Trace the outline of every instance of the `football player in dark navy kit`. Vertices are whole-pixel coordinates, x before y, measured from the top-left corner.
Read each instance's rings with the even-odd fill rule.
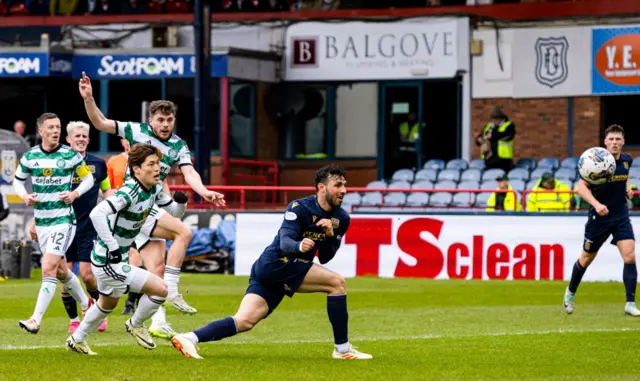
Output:
[[[197,343],[220,340],[250,330],[259,322],[267,317],[279,304],[285,295],[292,297],[296,293],[313,293],[322,292],[327,294],[327,310],[334,334],[335,347],[331,357],[338,359],[371,359],[371,355],[357,351],[348,341],[348,318],[345,281],[343,277],[313,262],[316,253],[321,264],[327,263],[334,257],[349,226],[350,216],[340,207],[346,191],[346,174],[343,168],[333,165],[320,168],[315,177],[316,195],[293,201],[288,207],[278,234],[253,265],[248,288],[237,312],[234,316],[214,321],[195,331],[175,336],[172,340],[172,344],[187,357],[201,358],[197,352]]]
[[[599,250],[609,237],[613,237],[611,243],[617,246],[624,262],[623,273],[623,281],[626,293],[625,315],[640,316],[640,310],[636,307],[635,296],[637,281],[637,272],[635,252],[635,238],[630,218],[627,199],[634,198],[629,181],[629,169],[632,163],[632,157],[622,152],[622,148],[624,144],[624,129],[618,125],[611,125],[606,129],[604,143],[607,149],[614,157],[616,161],[616,169],[614,175],[603,184],[599,185],[592,185],[582,179],[579,181],[578,194],[591,205],[585,229],[585,235],[582,254],[574,265],[570,282],[565,292],[564,301],[564,307],[567,313],[571,314],[574,310],[575,293],[587,268],[595,258]]]

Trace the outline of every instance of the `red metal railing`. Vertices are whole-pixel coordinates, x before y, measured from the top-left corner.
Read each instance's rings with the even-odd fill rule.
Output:
[[[239,182],[242,180],[255,180],[261,182],[263,186],[268,186],[277,187],[279,178],[279,168],[277,162],[267,161],[261,161],[242,159],[231,159],[230,164],[234,166],[251,167],[258,169],[259,173],[257,174],[236,173],[233,167],[231,171],[231,179],[228,179],[228,183],[233,186],[244,186]],[[272,202],[274,205],[277,201],[277,190],[272,190]],[[266,198],[267,190],[262,190],[261,201],[266,204]]]
[[[247,206],[247,200],[246,193],[252,191],[261,191],[284,192],[283,197],[282,204],[288,204],[288,192],[306,192],[310,195],[315,193],[315,188],[308,186],[230,186],[215,185],[206,187],[208,189],[226,194],[232,192],[239,195],[239,204],[237,209],[241,210],[245,210]],[[514,210],[517,210],[517,191],[513,190],[467,189],[429,189],[407,188],[377,188],[349,187],[348,192],[368,193],[369,192],[392,193],[492,193],[510,193],[514,194]],[[192,196],[194,192],[189,186],[181,185],[171,185],[170,189],[176,191],[182,191]],[[198,203],[190,205],[191,208],[214,208],[211,204]],[[275,206],[276,203],[271,203]]]

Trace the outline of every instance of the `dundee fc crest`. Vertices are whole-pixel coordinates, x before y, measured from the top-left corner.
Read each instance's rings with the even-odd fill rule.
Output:
[[[564,37],[560,37],[538,38],[535,43],[536,57],[536,67],[535,74],[538,82],[551,88],[562,83],[567,79],[568,75],[567,55],[569,47],[568,40]]]

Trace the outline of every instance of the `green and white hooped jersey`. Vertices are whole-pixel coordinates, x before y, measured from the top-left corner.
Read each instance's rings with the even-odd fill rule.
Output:
[[[96,208],[100,208],[108,203],[109,214],[103,224],[99,221],[93,221],[99,238],[92,252],[92,264],[99,266],[106,265],[106,258],[109,251],[108,247],[118,245],[124,263],[128,263],[128,253],[145,222],[148,217],[157,211],[152,209],[156,203],[160,206],[168,205],[174,200],[163,191],[162,184],[155,185],[148,190],[134,178],[128,178],[116,193],[99,204]]]
[[[192,165],[191,154],[186,142],[174,134],[166,141],[160,140],[154,133],[151,127],[147,123],[124,122],[117,121],[117,135],[127,140],[131,146],[138,144],[150,144],[157,148],[162,152],[163,156],[160,167],[160,179],[162,183],[170,172],[172,168],[177,162],[179,166],[188,165]],[[127,178],[130,176],[127,171]]]
[[[72,205],[64,203],[59,197],[59,192],[71,191],[74,170],[82,178],[91,173],[80,154],[63,144],[51,151],[46,151],[39,145],[32,148],[23,155],[14,175],[16,179],[24,181],[30,176],[32,177],[33,193],[36,193],[38,202],[34,205],[35,224],[39,227],[46,227],[64,224],[76,224],[76,217]]]

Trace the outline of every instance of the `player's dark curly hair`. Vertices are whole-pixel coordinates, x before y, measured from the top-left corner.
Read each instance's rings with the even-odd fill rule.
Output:
[[[618,133],[622,134],[623,138],[625,136],[625,132],[623,127],[617,124],[611,124],[613,125],[608,126],[606,130],[605,131],[605,136],[606,138],[609,133]]]
[[[130,150],[128,156],[128,165],[130,173],[130,176],[134,177],[134,172],[133,167],[138,166],[140,168],[147,157],[155,154],[159,159],[162,159],[162,152],[157,148],[151,145],[147,144],[135,144]]]
[[[318,184],[322,183],[326,185],[330,177],[335,176],[344,178],[346,181],[347,177],[346,170],[342,167],[334,164],[330,164],[322,167],[316,172],[314,184],[315,184],[316,190],[318,190]]]

